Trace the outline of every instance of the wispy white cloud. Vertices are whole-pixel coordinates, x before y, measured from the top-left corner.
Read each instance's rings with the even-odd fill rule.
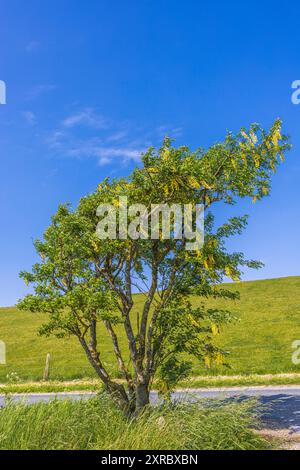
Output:
[[[46,142],[52,150],[53,149],[58,149],[63,147],[66,136],[65,132],[64,132],[60,130],[56,130],[53,132],[47,137]]]
[[[22,114],[23,117],[28,124],[32,125],[36,124],[36,114],[31,111],[23,111]]]
[[[96,114],[92,108],[87,108],[79,112],[73,114],[64,119],[62,122],[63,127],[70,128],[77,126],[84,126],[93,128],[98,129],[105,129],[108,127],[108,123],[106,119],[101,115]]]
[[[182,136],[183,130],[183,128],[181,127],[174,127],[167,125],[162,125],[157,128],[157,133],[159,137],[160,138],[164,138],[162,137],[168,136],[172,138],[177,138],[181,136]]]
[[[40,84],[36,85],[29,90],[26,96],[27,100],[31,100],[35,99],[44,94],[52,91],[58,88],[57,87],[56,85],[46,84]]]
[[[112,164],[121,165],[140,161],[141,155],[150,145],[160,145],[162,136],[169,135],[174,138],[181,133],[183,129],[169,126],[161,126],[154,128],[151,133],[148,129],[138,128],[131,123],[116,123],[102,115],[97,113],[93,108],[84,108],[64,118],[60,123],[58,127],[47,139],[47,143],[51,149],[59,155],[81,159],[93,158],[97,161],[99,165],[105,165]]]
[[[104,165],[109,164],[116,160],[122,161],[122,163],[131,161],[138,162],[144,149],[140,148],[140,149],[128,147],[116,147],[96,145],[90,142],[84,142],[67,150],[68,155],[74,157],[80,158],[85,157],[95,157],[100,165]]]
[[[120,131],[114,132],[114,133],[109,136],[108,136],[107,140],[110,142],[116,142],[121,141],[128,136],[128,131],[122,130]]]
[[[146,148],[146,146],[128,141],[116,144],[115,142],[112,143],[107,137],[103,136],[102,138],[98,137],[82,138],[80,139],[70,132],[58,129],[47,137],[47,143],[50,149],[60,155],[80,159],[94,158],[101,165],[111,164],[112,162],[117,161],[122,164],[132,161],[137,162],[140,160],[141,154]]]

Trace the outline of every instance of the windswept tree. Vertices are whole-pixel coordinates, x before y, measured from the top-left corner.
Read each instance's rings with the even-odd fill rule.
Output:
[[[229,253],[226,248],[226,239],[241,233],[247,222],[246,216],[232,218],[216,229],[211,209],[215,203],[233,204],[237,199],[248,197],[254,202],[269,194],[271,176],[289,148],[288,138],[281,135],[281,123],[278,119],[267,133],[259,125],[252,125],[249,130],[242,129],[237,135],[228,134],[224,142],[214,145],[207,150],[199,149],[193,152],[186,146],[175,148],[167,137],[159,149],[150,148],[142,157],[142,162],[128,178],[102,182],[96,191],[83,198],[75,211],[66,205],[61,206],[41,239],[34,243],[41,260],[33,266],[32,272],[21,272],[22,279],[34,286],[34,291],[18,304],[20,308],[34,312],[44,312],[48,319],[40,333],[62,337],[72,335],[77,337],[90,363],[114,400],[127,413],[139,411],[149,403],[149,391],[155,376],[162,392],[168,393],[180,378],[185,377],[190,369],[189,357],[195,356],[208,367],[213,363],[224,364],[226,354],[214,344],[214,337],[224,322],[229,322],[233,316],[229,311],[207,308],[204,302],[195,307],[192,301],[192,296],[204,299],[211,297],[237,298],[238,294],[219,286],[226,275],[235,281],[240,279],[243,267],[259,268],[260,263],[246,260],[242,253]],[[158,235],[154,237],[147,236],[153,214],[153,204],[175,204],[203,204],[205,211],[205,233],[203,246],[188,251],[187,246],[190,241],[185,231],[181,230],[180,236],[163,237],[163,223],[159,217]],[[102,355],[102,338],[98,331],[101,322],[111,340],[116,360],[123,382],[116,381],[104,363]],[[120,195],[130,207],[127,221],[134,235],[127,238],[120,227],[121,218]],[[107,239],[99,239],[99,222],[101,218],[107,222]],[[120,326],[127,340],[127,347],[120,350]],[[171,234],[175,234],[176,215],[170,211]],[[107,207],[115,207],[112,217],[105,219]],[[138,311],[134,309],[135,297],[133,292],[139,292]],[[144,207],[148,217],[140,218]]]

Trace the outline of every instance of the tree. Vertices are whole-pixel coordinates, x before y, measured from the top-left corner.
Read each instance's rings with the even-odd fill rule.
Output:
[[[225,364],[225,353],[214,344],[214,338],[223,323],[233,320],[230,311],[207,308],[204,303],[194,307],[190,296],[204,298],[213,297],[238,298],[238,293],[227,290],[220,285],[226,275],[235,281],[240,279],[243,266],[258,268],[261,263],[246,260],[242,253],[229,253],[225,245],[226,239],[241,233],[247,222],[247,216],[231,218],[219,228],[214,228],[214,219],[210,207],[216,203],[232,204],[239,198],[250,197],[254,202],[269,194],[271,175],[290,146],[287,137],[281,135],[281,123],[278,119],[267,133],[259,125],[252,125],[247,132],[244,128],[236,135],[228,133],[223,143],[215,144],[207,150],[199,149],[193,152],[186,146],[175,148],[170,139],[166,137],[160,149],[150,148],[142,157],[142,165],[137,167],[128,178],[102,182],[94,193],[82,198],[77,209],[73,210],[67,205],[60,206],[42,240],[36,240],[35,247],[42,260],[33,266],[32,272],[21,272],[21,278],[34,285],[34,293],[27,296],[18,304],[21,309],[48,314],[48,321],[41,329],[42,334],[60,336],[73,335],[77,337],[90,363],[114,400],[127,413],[138,412],[149,403],[149,390],[155,377],[162,393],[168,394],[179,379],[186,376],[191,367],[187,357],[195,356],[209,368],[212,363]],[[188,238],[181,231],[181,237],[166,239],[162,236],[162,224],[159,218],[159,236],[154,239],[145,237],[143,231],[151,221],[153,204],[203,204],[205,208],[205,234],[203,247],[187,251]],[[119,196],[126,197],[129,206],[135,205],[127,221],[134,224],[136,237],[125,238],[118,227],[112,238],[100,239],[97,233],[98,222],[97,208],[109,203],[115,207],[115,222],[120,222],[121,212]],[[101,341],[97,335],[98,324],[102,322],[110,336],[118,367],[124,383],[114,380],[102,360]],[[136,226],[135,217],[141,210],[142,202],[149,212],[146,226]],[[121,350],[117,325],[121,325],[127,340],[127,351]],[[134,289],[141,293],[137,314],[134,309]],[[171,212],[170,225],[174,235],[176,218]]]

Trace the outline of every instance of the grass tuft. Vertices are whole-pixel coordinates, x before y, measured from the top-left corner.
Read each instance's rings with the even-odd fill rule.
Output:
[[[246,450],[270,448],[270,444],[255,432],[257,420],[253,410],[255,405],[253,401],[225,404],[220,402],[192,404],[187,405],[181,404],[170,406],[150,408],[138,419],[128,421],[113,405],[104,393],[94,399],[74,402],[69,400],[31,405],[9,403],[0,410],[0,450],[8,450],[64,450],[88,450],[92,449],[137,450],[141,449],[162,450],[215,450],[219,449]]]

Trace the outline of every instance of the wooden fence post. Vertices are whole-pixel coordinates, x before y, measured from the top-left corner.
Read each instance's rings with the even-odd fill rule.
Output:
[[[43,380],[48,381],[50,376],[50,354],[49,352],[46,356],[46,362],[44,372]]]

